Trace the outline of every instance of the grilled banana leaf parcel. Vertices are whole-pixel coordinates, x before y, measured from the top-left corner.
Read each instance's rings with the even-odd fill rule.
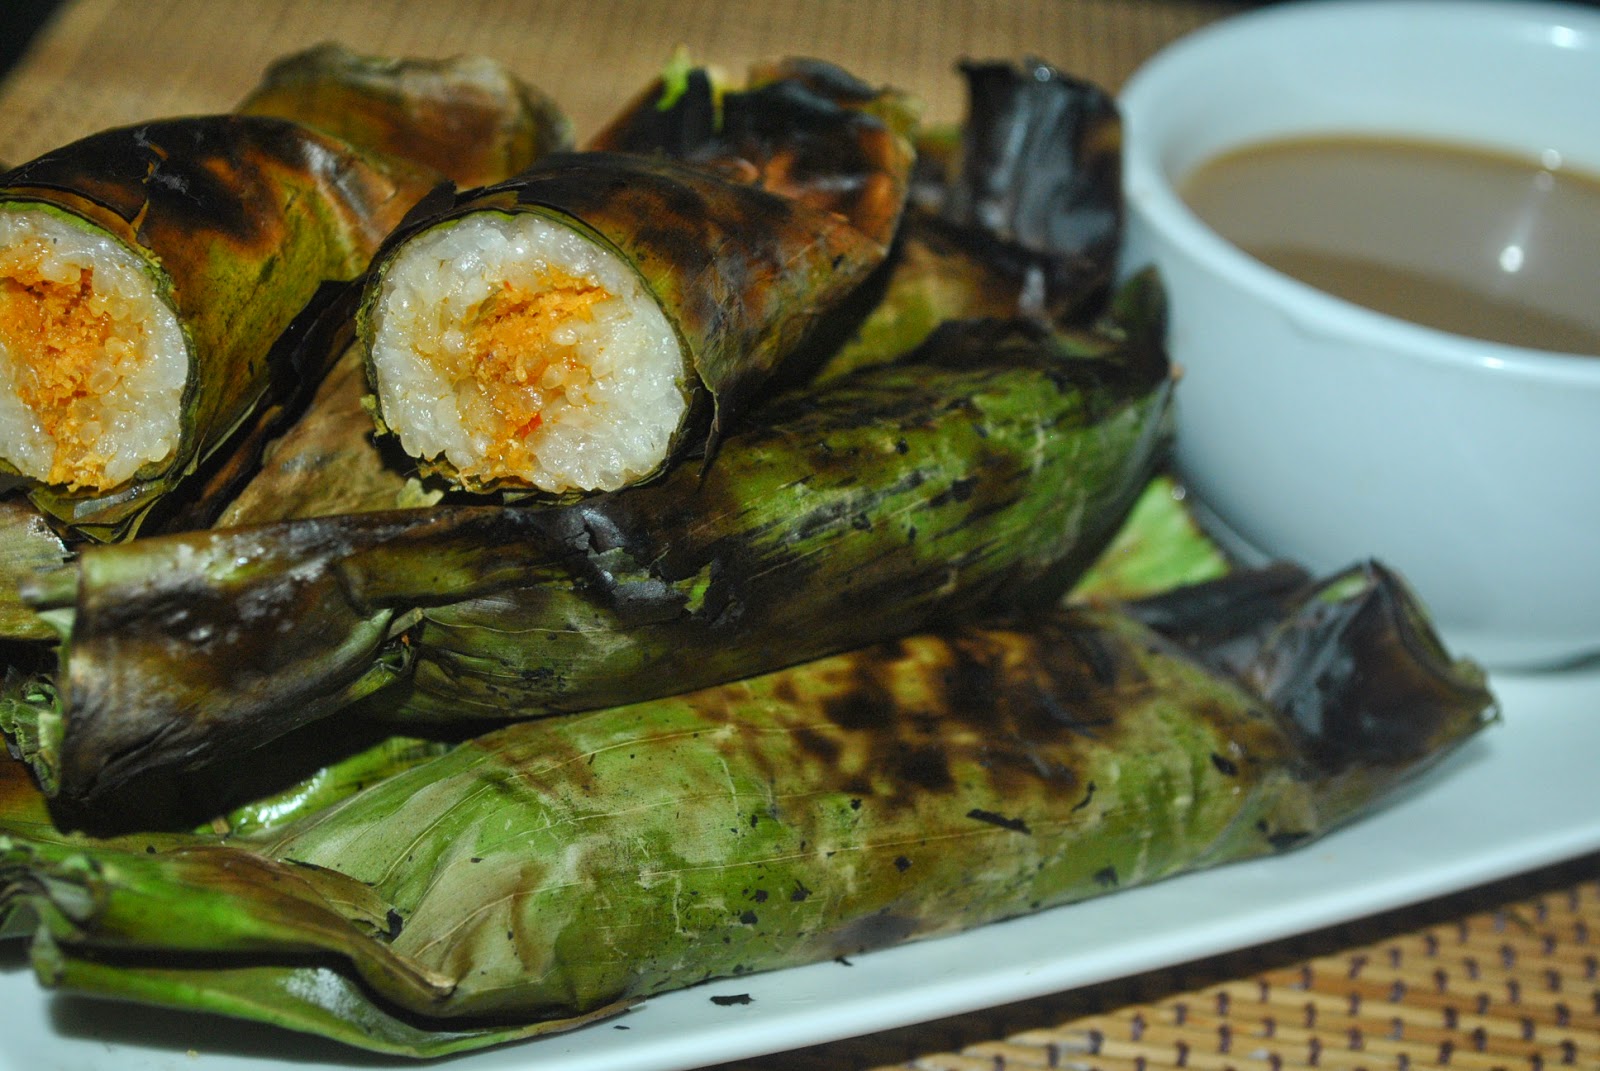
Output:
[[[1071,351],[1060,337],[1024,323],[950,324],[913,357],[789,397],[727,439],[713,466],[679,466],[659,482],[556,507],[457,506],[323,518],[90,547],[68,568],[29,587],[36,608],[72,611],[61,671],[61,703],[9,713],[11,734],[33,740],[41,780],[67,797],[88,797],[139,772],[204,764],[323,716],[381,688],[404,694],[386,697],[387,716],[426,720],[504,719],[617,704],[749,675],[997,606],[1051,604],[1105,545],[1148,480],[1167,442],[1170,383],[1159,318],[1136,323],[1103,351]]]
[[[871,87],[838,66],[815,60],[790,58],[753,67],[743,87],[728,86],[711,68],[683,66],[671,69],[595,136],[586,147],[592,151],[639,153],[676,159],[841,216],[862,233],[886,247],[893,241],[906,201],[916,154],[913,143],[921,109],[907,94],[889,87]]]
[[[512,490],[558,497],[612,490],[649,480],[687,449],[713,442],[819,323],[883,260],[887,247],[835,213],[671,159],[627,153],[557,154],[508,182],[471,192],[448,210],[407,224],[376,263],[358,327],[367,350],[378,421],[419,464],[472,491]]]
[[[273,1022],[375,1050],[428,1057],[582,1025],[638,999],[715,977],[812,962],[960,930],[1205,867],[1299,846],[1367,809],[1483,726],[1495,711],[1476,668],[1449,660],[1403,586],[1373,565],[1273,600],[1249,597],[1230,618],[1237,676],[1206,667],[1203,656],[1114,610],[1062,610],[1015,629],[975,628],[909,638],[679,697],[505,727],[275,832],[228,838],[153,833],[101,841],[57,830],[13,763],[0,825],[0,932],[31,934],[35,970],[50,985]]]
[[[317,128],[376,153],[406,159],[435,170],[460,187],[474,187],[494,183],[522,171],[544,155],[572,147],[572,125],[553,100],[486,56],[459,56],[441,59],[363,55],[329,42],[276,60],[235,111],[241,114],[277,116]]]
[[[79,818],[105,833],[120,828],[128,815],[141,827],[182,828],[199,825],[221,831],[259,831],[280,826],[345,797],[389,775],[441,754],[483,726],[467,721],[446,734],[429,725],[425,739],[393,734],[379,717],[353,724],[346,719],[335,733],[315,722],[252,753],[248,767],[222,762],[182,777],[136,780]],[[1206,631],[1159,610],[1170,603],[1188,609],[1202,607],[1207,619],[1226,629],[1239,615],[1235,609],[1185,590],[1169,600],[1152,598],[1155,594],[1227,576],[1231,566],[1219,547],[1196,523],[1180,482],[1161,474],[1143,491],[1116,536],[1070,592],[1072,601],[1100,604],[1142,599],[1140,620],[1191,642],[1188,633],[1201,633],[1212,647],[1216,628]],[[54,688],[37,668],[32,675],[18,670],[0,684],[0,731],[9,730],[8,712],[55,703]],[[1224,588],[1233,604],[1263,592],[1286,594],[1305,582],[1303,574],[1274,569],[1256,571],[1253,583],[1231,578]],[[168,805],[152,799],[152,789],[167,789]]]
[[[787,61],[756,69],[746,90],[714,86],[706,69],[684,67],[663,78],[587,147],[674,158],[843,216],[858,230],[888,245],[904,203],[912,153],[908,137],[914,118],[912,106],[896,91],[868,87],[833,66],[811,61]],[[439,482],[413,478],[389,442],[371,442],[371,423],[360,409],[366,377],[348,378],[348,354],[328,375],[342,386],[336,392],[326,383],[295,426],[271,447],[271,455],[216,522],[221,526],[342,512],[425,504],[443,493]],[[434,77],[431,65],[371,61],[322,48],[284,62],[294,78],[275,68],[268,83],[288,82],[289,96],[272,91],[264,98],[278,105],[302,103],[318,118],[324,80],[335,98],[355,111],[358,119],[337,129],[350,139],[365,134],[366,111],[387,115],[389,79],[422,97],[406,114],[432,108]],[[472,87],[479,81],[471,65],[456,74]],[[441,79],[454,70],[454,62],[436,76]]]
[[[361,55],[329,43],[278,60],[238,109],[239,113],[273,115],[315,127],[370,151],[428,167],[459,187],[479,186],[505,180],[550,153],[571,148],[571,123],[550,99],[489,58],[476,56],[430,59]],[[365,364],[352,339],[357,288],[346,286],[294,324],[298,336],[283,347],[300,389],[258,410],[254,425],[231,440],[225,463],[212,465],[182,508],[163,514],[165,531],[286,519],[290,517],[427,504],[440,498],[441,488],[426,487],[375,443],[366,400]]]
[[[160,121],[105,131],[46,154],[0,177],[0,470],[26,478],[34,504],[79,536],[110,540],[130,535],[155,500],[172,488],[249,415],[272,381],[274,345],[326,281],[358,277],[383,238],[439,180],[431,171],[365,154],[330,136],[275,117],[211,116]]]

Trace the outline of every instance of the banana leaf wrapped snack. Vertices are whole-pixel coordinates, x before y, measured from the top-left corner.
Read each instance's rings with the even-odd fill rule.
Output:
[[[35,506],[80,536],[111,540],[131,534],[154,501],[177,484],[251,413],[272,379],[274,345],[326,281],[358,277],[383,238],[439,180],[431,171],[371,155],[298,124],[266,117],[210,116],[159,121],[95,134],[0,175],[0,469],[25,477]]]
[[[331,43],[277,60],[238,108],[241,113],[275,115],[321,129],[363,148],[430,167],[460,188],[504,181],[549,154],[571,148],[572,124],[550,98],[486,56],[459,56],[441,59],[360,55]],[[307,369],[299,396],[259,418],[265,428],[260,449],[242,450],[233,471],[215,473],[190,508],[172,516],[168,529],[228,526],[301,516],[431,504],[440,498],[440,488],[423,486],[373,442],[363,357],[352,336],[357,289],[346,289],[313,318],[289,351],[296,368]]]
[[[427,1057],[583,1026],[651,995],[712,977],[815,961],[968,927],[1304,842],[1361,812],[1477,730],[1494,712],[1478,672],[1445,656],[1404,587],[1375,565],[1311,588],[1282,572],[1118,609],[1055,604],[1112,535],[1162,455],[1170,390],[1158,288],[1137,281],[1094,335],[1066,336],[1049,321],[946,323],[911,357],[781,398],[724,438],[711,465],[672,467],[650,483],[555,506],[446,506],[165,536],[99,548],[29,587],[31,608],[66,629],[60,685],[9,680],[0,722],[29,763],[0,760],[0,933],[29,935],[40,979],[62,987],[265,1020],[375,1050]],[[454,716],[470,726],[573,709],[452,744],[395,736],[204,832],[92,837],[57,823],[73,803],[191,766],[225,777],[218,759],[336,711],[405,731]],[[737,171],[750,142],[666,160],[641,137],[622,153],[638,168]],[[50,802],[26,776],[29,764],[58,799]]]
[[[363,55],[332,42],[275,60],[235,111],[240,114],[276,116],[311,126],[379,154],[406,159],[436,171],[461,188],[498,182],[527,168],[543,156],[572,147],[571,123],[551,98],[486,56],[458,56],[440,59]]]
[[[122,829],[129,816],[139,828],[205,828],[217,831],[258,831],[279,826],[354,793],[365,786],[445,752],[484,727],[473,719],[446,726],[434,722],[414,727],[427,736],[405,735],[409,718],[386,718],[382,707],[369,717],[344,718],[334,727],[316,721],[253,751],[248,764],[221,762],[171,777],[137,778],[74,816],[103,834]],[[1162,601],[1153,596],[1228,575],[1230,560],[1196,522],[1181,484],[1166,474],[1157,476],[1142,492],[1113,540],[1069,591],[1073,604],[1101,605],[1138,599],[1149,608],[1140,619],[1171,632],[1171,620],[1157,617]],[[30,673],[18,668],[0,686],[0,728],[13,728],[13,712],[55,710],[60,698],[41,664]],[[16,736],[17,753],[29,759],[30,735],[25,731]],[[1204,603],[1185,589],[1180,605],[1193,608]],[[1245,585],[1234,579],[1228,586],[1236,603]],[[1251,573],[1266,582],[1280,575],[1277,569]],[[1185,631],[1199,631],[1191,622],[1183,624]],[[52,805],[65,805],[59,794]]]
[[[35,762],[43,782],[67,798],[92,796],[139,773],[203,764],[272,738],[381,689],[393,690],[386,716],[424,720],[498,720],[611,705],[748,675],[994,606],[1052,603],[1102,548],[1146,483],[1166,445],[1170,383],[1159,311],[1129,301],[1140,317],[1118,335],[1070,339],[1021,322],[951,324],[915,357],[839,379],[827,390],[797,392],[727,438],[711,467],[679,466],[656,483],[549,508],[459,505],[309,519],[86,548],[75,564],[30,586],[35,606],[71,616],[59,677],[59,704],[0,708],[0,720]]]
[[[1166,635],[1139,622],[1140,610],[1065,609],[1009,627],[966,627],[887,643],[689,695],[501,728],[284,827],[249,837],[156,833],[101,840],[58,830],[17,763],[0,770],[0,931],[32,934],[34,968],[48,985],[259,1019],[380,1051],[428,1057],[581,1026],[647,996],[711,978],[810,962],[959,930],[1204,867],[1300,846],[1366,810],[1482,727],[1496,711],[1475,667],[1448,659],[1403,584],[1372,564],[1322,583],[1276,590],[1249,583],[1240,601],[1209,584],[1190,613],[1180,592],[1152,614],[1175,630]],[[1220,616],[1228,627],[1190,635],[1184,622]],[[1218,644],[1232,673],[1205,664]]]
[[[742,180],[845,217],[858,229],[888,242],[905,195],[911,147],[899,130],[910,127],[910,106],[889,90],[871,90],[829,65],[806,64],[807,81],[835,87],[828,97],[799,85],[794,62],[763,68],[761,96],[778,95],[784,107],[767,107],[744,91],[718,90],[733,117],[714,117],[711,91],[699,68],[682,75],[698,92],[686,91],[666,110],[660,108],[668,88],[658,83],[615,122],[633,133],[599,138],[590,147],[673,158],[719,173],[737,173]],[[415,478],[390,441],[373,442],[362,396],[365,379],[359,356],[348,353],[336,360],[314,398],[291,429],[271,445],[261,467],[228,504],[217,525],[235,525],[301,516],[422,505],[438,500],[444,489],[437,481]],[[900,125],[889,127],[857,111],[886,112]],[[754,127],[762,133],[756,146],[741,132]],[[323,365],[328,360],[313,355],[302,362]]]
[[[675,159],[844,217],[859,231],[887,247],[893,240],[906,204],[916,156],[914,142],[921,109],[908,95],[892,88],[869,86],[838,66],[812,59],[788,58],[753,66],[743,86],[732,86],[714,70],[678,62],[586,144],[590,151],[635,153]]]
[[[408,222],[376,260],[358,325],[368,356],[377,420],[421,466],[474,493],[505,490],[559,497],[616,489],[654,478],[688,450],[708,449],[885,258],[908,189],[913,153],[901,130],[828,82],[816,91],[808,73],[783,70],[760,91],[724,96],[714,129],[684,145],[621,119],[586,152],[555,155],[505,183],[469,192],[447,210]],[[860,90],[868,102],[890,95]]]

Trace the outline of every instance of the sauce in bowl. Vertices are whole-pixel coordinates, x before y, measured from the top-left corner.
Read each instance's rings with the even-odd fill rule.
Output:
[[[1328,293],[1396,317],[1459,334],[1543,350],[1600,356],[1600,178],[1572,170],[1553,152],[1534,160],[1451,144],[1349,136],[1263,142],[1230,151],[1199,166],[1179,187],[1183,200],[1213,230],[1266,265]]]

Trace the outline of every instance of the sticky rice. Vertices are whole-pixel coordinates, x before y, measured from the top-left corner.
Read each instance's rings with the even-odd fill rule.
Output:
[[[618,489],[658,471],[686,414],[689,366],[678,335],[636,271],[618,255],[584,234],[538,213],[470,213],[410,239],[388,265],[369,313],[371,369],[383,422],[411,456],[445,464],[468,486],[514,486],[556,493]]]
[[[186,344],[177,317],[158,292],[145,264],[124,246],[39,208],[0,211],[0,457],[26,478],[71,489],[108,490],[128,480],[144,465],[169,460],[179,444],[182,395],[189,364]]]

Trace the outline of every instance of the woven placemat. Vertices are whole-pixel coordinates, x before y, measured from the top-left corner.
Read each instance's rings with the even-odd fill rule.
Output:
[[[984,1011],[717,1068],[721,1071],[851,1071],[912,1067],[921,1071],[1010,1071],[1056,1069],[1107,1071],[1332,1069],[1336,1071],[1407,1071],[1431,1068],[1530,1071],[1568,1067],[1600,1069],[1600,854],[1420,905],[1197,963]]]
[[[491,56],[559,101],[581,136],[598,128],[655,75],[680,44],[697,60],[740,72],[753,61],[802,54],[834,61],[874,84],[894,84],[919,95],[934,120],[955,121],[962,114],[964,88],[953,67],[962,57],[1019,59],[1033,55],[1115,91],[1141,60],[1180,35],[1244,5],[1200,0],[778,0],[450,0],[69,0],[0,90],[0,159],[15,164],[104,127],[166,116],[228,110],[253,86],[268,63],[286,53],[332,39],[371,54],[432,56],[472,53]]]

